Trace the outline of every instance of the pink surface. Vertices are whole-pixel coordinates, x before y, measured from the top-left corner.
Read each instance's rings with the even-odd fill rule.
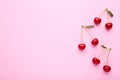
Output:
[[[120,8],[119,10],[120,0],[0,0],[0,80],[120,80],[120,46],[119,48],[120,42]],[[81,25],[93,24],[93,18],[99,15],[106,7],[110,9],[114,14],[114,18],[111,19],[111,22],[113,22],[114,26],[111,31],[107,31],[104,27],[106,20],[106,14],[102,16],[103,21],[101,25],[97,26],[93,29],[89,30],[93,35],[95,37],[99,38],[100,44],[96,47],[92,47],[90,43],[90,39],[85,32],[83,37],[85,44],[86,42],[87,48],[82,53],[78,50],[77,46],[80,42],[80,31]],[[111,72],[107,74],[102,70],[103,65],[106,63],[106,59],[105,54],[101,59],[102,63],[98,66],[94,66],[91,61],[94,56],[98,56],[102,50],[100,47],[101,43],[113,48],[111,54],[109,58],[109,64],[112,68]]]

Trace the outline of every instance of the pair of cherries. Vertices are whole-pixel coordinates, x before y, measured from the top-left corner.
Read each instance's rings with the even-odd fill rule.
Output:
[[[104,64],[103,69],[105,72],[110,72],[111,71],[111,67],[109,65],[105,65]],[[95,58],[92,59],[93,64],[97,65],[100,64],[100,59],[95,57]]]
[[[105,27],[108,31],[109,30],[113,27],[112,21],[111,23],[108,18],[110,17],[108,17],[109,15],[112,19],[113,15],[113,13],[109,10],[106,8],[100,15],[99,17],[96,17],[94,18],[94,22],[97,26],[98,25],[102,22],[102,18],[101,20],[100,16],[105,12],[107,13],[107,17],[108,21],[105,25]]]
[[[82,26],[81,33],[81,43],[82,41],[82,37],[83,29],[85,29],[88,33],[91,38],[92,39],[91,44],[94,46],[98,45],[99,41],[97,38],[93,38],[92,36],[86,29],[95,27],[92,25],[88,25],[86,26]],[[84,50],[86,48],[86,44],[84,43],[82,43],[78,45],[78,47],[80,50]]]
[[[105,27],[108,31],[109,30],[112,28],[113,24],[111,22],[107,22],[105,25]],[[94,23],[97,25],[101,23],[102,19],[101,21],[101,18],[97,17],[94,18]]]
[[[108,64],[108,57],[110,53],[111,49],[112,48],[108,48],[103,45],[102,46],[103,48],[108,50],[109,52],[107,58],[107,65],[105,65],[103,66],[103,70],[106,72],[110,72],[111,70],[111,68]],[[99,41],[97,38],[92,38],[90,33],[87,31],[90,36],[92,39],[91,44],[94,46],[98,45]],[[102,21],[103,20],[99,17],[95,17],[94,19],[94,23],[97,25],[99,25]],[[113,27],[113,25],[110,21],[109,23],[109,19],[108,21],[105,25],[105,27],[108,31],[109,30]],[[100,59],[95,57],[92,59],[93,64],[97,65],[100,64]],[[78,47],[80,50],[84,50],[86,48],[86,44],[85,43],[81,43],[78,45]],[[107,12],[107,16],[108,15],[111,17],[113,17],[113,15],[111,11],[107,9],[106,9],[101,13],[104,14],[102,13]],[[87,26],[82,26],[81,33],[81,42],[82,42],[82,31],[83,33],[82,29],[85,28],[83,29],[89,28],[93,28],[94,26],[89,25]]]
[[[110,54],[111,48],[107,48],[106,46],[102,45],[101,44],[102,48],[103,48],[107,50],[108,52],[107,60],[107,64],[103,66],[103,70],[106,72],[110,72],[111,70],[111,68],[108,64],[108,58]],[[101,53],[100,55],[97,59],[95,56],[92,60],[93,64],[97,65],[100,64],[100,59],[99,58],[101,57]]]

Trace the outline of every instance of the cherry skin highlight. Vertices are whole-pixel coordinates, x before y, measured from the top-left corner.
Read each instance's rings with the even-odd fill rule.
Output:
[[[104,64],[103,69],[105,72],[110,72],[111,71],[111,67],[109,65],[105,65]]]
[[[94,18],[94,23],[97,25],[101,23],[102,19],[101,21],[101,18],[97,17]]]
[[[84,50],[86,47],[87,46],[83,43],[82,43],[78,45],[78,47],[80,50]]]
[[[109,22],[105,24],[105,28],[108,30],[110,30],[112,28],[113,24],[110,22]]]
[[[95,46],[99,43],[99,40],[96,38],[94,38],[91,42],[92,45]]]
[[[97,65],[100,64],[100,59],[96,58],[93,58],[92,60],[93,64]]]

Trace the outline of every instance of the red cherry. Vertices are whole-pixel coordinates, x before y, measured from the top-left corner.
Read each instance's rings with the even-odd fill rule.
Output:
[[[111,71],[111,67],[109,65],[105,65],[104,64],[103,69],[105,72],[110,72]]]
[[[78,47],[80,50],[84,50],[86,47],[87,46],[83,43],[82,43],[78,45]]]
[[[100,59],[96,58],[93,58],[92,60],[93,64],[97,65],[100,64]]]
[[[109,30],[112,28],[113,24],[110,22],[109,22],[105,24],[106,29]]]
[[[99,40],[96,38],[94,38],[91,42],[92,45],[95,46],[99,43]]]
[[[96,17],[94,19],[94,23],[98,25],[99,24],[100,24],[102,20],[100,19],[102,18]]]

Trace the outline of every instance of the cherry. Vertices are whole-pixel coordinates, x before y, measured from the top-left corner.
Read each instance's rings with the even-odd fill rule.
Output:
[[[87,46],[83,43],[82,43],[78,45],[78,47],[80,50],[84,50],[86,47]]]
[[[93,64],[97,65],[100,64],[100,59],[96,58],[93,58],[92,60]]]
[[[94,23],[98,25],[99,24],[100,24],[102,20],[100,19],[102,18],[96,17],[94,19]]]
[[[109,22],[105,24],[106,29],[109,30],[112,28],[113,24],[110,22]]]
[[[103,69],[105,72],[110,72],[111,71],[111,67],[109,65],[105,65],[104,64]]]
[[[96,38],[94,38],[91,42],[92,45],[95,46],[99,43],[99,40]]]

